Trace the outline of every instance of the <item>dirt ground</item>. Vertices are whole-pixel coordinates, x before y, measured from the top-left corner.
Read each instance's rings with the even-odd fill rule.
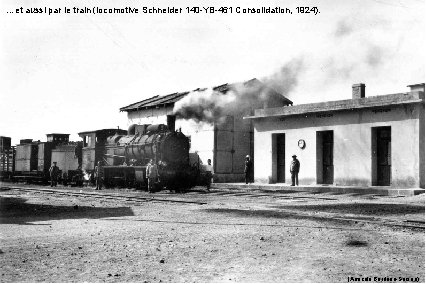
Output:
[[[102,198],[94,196],[71,196],[45,192],[4,189],[0,191],[0,244],[1,282],[347,282],[352,278],[370,277],[372,282],[425,282],[425,236],[424,232],[425,206],[424,194],[411,197],[387,197],[364,195],[297,192],[277,192],[218,190],[207,192],[201,189],[183,194],[164,192],[149,194],[145,192],[115,190],[101,191],[110,194],[125,194],[130,199]],[[95,192],[91,189],[66,188],[74,192]],[[131,199],[136,196],[148,199]]]

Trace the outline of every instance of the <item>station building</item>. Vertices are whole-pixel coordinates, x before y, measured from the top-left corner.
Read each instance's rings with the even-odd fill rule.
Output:
[[[134,124],[166,124],[170,130],[175,130],[180,129],[185,135],[189,137],[191,142],[190,153],[190,158],[192,163],[207,164],[207,159],[211,159],[214,172],[214,182],[239,182],[244,181],[244,162],[246,154],[252,157],[254,153],[253,134],[253,124],[248,120],[243,119],[244,116],[248,116],[253,114],[255,108],[292,105],[292,102],[274,90],[270,89],[270,95],[267,101],[262,102],[257,105],[253,105],[249,108],[236,110],[234,114],[222,117],[221,121],[216,121],[212,124],[195,122],[194,120],[176,117],[174,110],[175,103],[191,93],[202,91],[206,89],[197,89],[193,91],[175,93],[163,96],[155,96],[145,100],[120,108],[120,111],[127,111],[128,123],[129,127]],[[229,91],[234,88],[237,83],[232,84],[223,84],[212,89],[225,95]],[[262,88],[269,88],[257,79],[253,79],[242,83],[248,87],[263,85]]]
[[[255,110],[254,115],[245,117],[254,124],[254,178],[257,183],[291,183],[291,176],[289,171],[292,155],[296,155],[301,164],[299,175],[299,185],[326,184],[349,186],[386,186],[404,188],[425,188],[425,84],[408,85],[410,92],[368,97],[365,97],[365,84],[356,84],[352,86],[352,99]]]

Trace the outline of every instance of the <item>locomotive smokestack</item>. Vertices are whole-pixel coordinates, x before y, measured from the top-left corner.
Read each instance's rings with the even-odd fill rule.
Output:
[[[175,131],[175,127],[176,117],[175,115],[167,115],[167,125],[169,130],[171,131]]]

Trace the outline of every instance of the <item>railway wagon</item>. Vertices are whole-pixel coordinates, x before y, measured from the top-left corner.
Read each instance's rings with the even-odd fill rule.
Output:
[[[68,142],[67,144],[57,145],[52,151],[52,163],[57,161],[57,165],[62,172],[61,179],[64,184],[75,183],[82,184],[81,178],[82,153],[81,155],[82,147],[82,142]]]
[[[49,150],[52,147],[49,142],[32,141],[32,139],[22,139],[18,145],[16,145],[15,166],[15,170],[13,174],[13,180],[25,180],[30,182],[41,181],[46,182],[48,179],[48,172],[49,168],[44,168],[45,164],[50,165],[50,159]]]
[[[22,139],[16,147],[16,152],[14,158],[14,169],[12,175],[12,179],[16,181],[39,182],[47,183],[50,179],[49,170],[53,162],[57,162],[61,171],[60,181],[63,179],[63,173],[66,181],[69,175],[68,172],[70,168],[79,168],[74,164],[78,163],[79,157],[78,150],[76,151],[78,144],[79,143],[69,142],[69,134],[51,133],[53,134],[47,134],[47,142],[33,141],[30,139]],[[68,145],[68,150],[65,146]],[[69,153],[72,153],[72,158]]]
[[[11,144],[11,138],[9,137],[4,136],[0,136],[0,150],[2,153],[5,149],[6,150],[10,149],[12,145]]]
[[[12,176],[14,169],[15,151],[15,147],[11,145],[11,139],[10,137],[0,136],[0,180],[10,180]]]

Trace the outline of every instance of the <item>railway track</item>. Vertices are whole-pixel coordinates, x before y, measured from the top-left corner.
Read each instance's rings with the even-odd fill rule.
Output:
[[[34,193],[35,192],[65,196],[84,197],[89,197],[98,199],[115,200],[121,200],[127,202],[157,202],[180,203],[187,204],[204,205],[208,204],[207,202],[191,201],[172,198],[145,197],[141,196],[128,195],[120,193],[96,192],[79,192],[62,189],[51,189],[28,187],[12,187],[6,186],[0,188],[0,190],[15,190]],[[322,214],[317,218],[344,222],[355,223],[375,224],[383,226],[396,227],[411,229],[416,229],[425,230],[425,220],[409,220],[411,219],[402,220],[380,217],[353,217],[343,216],[336,214]],[[276,196],[272,195],[260,194],[253,193],[249,194],[231,194],[232,196],[251,197],[259,197],[270,196],[275,199],[305,199],[331,201],[339,200],[334,198],[308,197],[290,197],[283,195]],[[280,212],[291,213],[289,214],[300,216],[312,217],[313,215],[294,210],[280,210]],[[216,196],[229,196],[226,194],[218,193]]]
[[[103,192],[102,193],[92,192],[78,192],[66,190],[56,189],[47,189],[24,187],[1,187],[0,190],[14,190],[30,192],[37,192],[51,194],[68,196],[85,197],[90,197],[102,199],[117,200],[117,199],[127,201],[131,201],[146,202],[150,201],[161,202],[181,203],[190,204],[205,205],[205,202],[190,201],[175,199],[171,199],[152,197],[145,197],[133,196],[121,194],[115,194]]]

